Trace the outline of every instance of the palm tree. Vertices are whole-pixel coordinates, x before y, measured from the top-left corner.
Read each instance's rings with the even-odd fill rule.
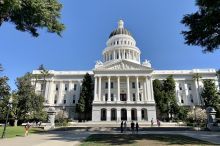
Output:
[[[202,104],[202,100],[200,96],[200,92],[199,81],[202,77],[199,73],[195,73],[193,76],[193,79],[196,80],[198,86],[197,90],[198,94],[198,98],[200,99],[201,106]]]

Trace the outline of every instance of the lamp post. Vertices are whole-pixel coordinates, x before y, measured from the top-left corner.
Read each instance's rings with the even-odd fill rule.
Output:
[[[5,138],[5,134],[8,121],[9,114],[12,102],[12,98],[11,96],[8,102],[7,107],[8,108],[7,111],[6,119],[3,131],[2,136],[2,138]]]
[[[62,126],[64,126],[64,116],[65,106],[63,106],[62,109],[63,110],[62,119],[63,119]]]

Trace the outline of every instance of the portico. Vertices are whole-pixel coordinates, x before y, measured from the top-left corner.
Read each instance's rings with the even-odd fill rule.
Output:
[[[153,68],[152,70],[151,65],[147,60],[141,64],[140,60],[140,56],[141,52],[137,46],[136,48],[136,43],[130,33],[123,27],[124,23],[120,19],[117,29],[111,33],[106,47],[103,52],[103,62],[99,61],[97,62],[93,71],[94,73],[94,82],[95,84],[93,105],[92,118],[93,121],[119,121],[124,120],[129,121],[133,120],[137,121],[148,120],[153,118],[156,119],[156,112],[154,99],[153,95],[152,76]]]

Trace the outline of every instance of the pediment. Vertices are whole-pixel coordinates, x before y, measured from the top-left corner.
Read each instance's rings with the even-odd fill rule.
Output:
[[[151,68],[144,66],[143,65],[132,62],[125,60],[122,60],[118,61],[114,61],[107,63],[101,65],[94,69],[97,70],[147,70],[151,69]]]

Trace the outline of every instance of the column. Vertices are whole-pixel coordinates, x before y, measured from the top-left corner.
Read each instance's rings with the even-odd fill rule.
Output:
[[[114,57],[112,58],[116,59],[116,53],[114,49]]]
[[[153,88],[152,78],[150,76],[150,82],[151,94],[151,101],[154,101],[154,97]]]
[[[99,97],[98,95],[100,102],[101,100],[101,77],[99,77],[99,87],[98,92],[99,90]]]
[[[95,75],[95,81],[94,94],[94,101],[95,101],[99,100],[97,98],[97,77]]]
[[[130,101],[130,88],[129,83],[130,85],[129,80],[129,76],[127,76],[127,101]]]
[[[144,101],[148,101],[147,96],[146,83],[147,85],[147,78],[145,78],[144,87]]]
[[[121,109],[119,108],[117,108],[117,121],[121,121]]]
[[[120,77],[118,75],[117,80],[117,88],[118,86],[117,94],[118,98],[117,101],[120,101]]]
[[[146,86],[147,90],[147,95],[148,101],[153,101],[150,99],[152,99],[151,95],[152,97],[151,91],[152,93],[150,86],[150,78],[151,77],[147,76],[146,80],[146,84],[147,88]]]
[[[146,101],[150,101],[149,100],[148,92],[151,92],[149,91],[148,90],[148,77],[146,77],[145,82],[145,88],[144,86],[145,92],[145,97]]]
[[[131,109],[129,108],[127,108],[127,121],[131,121]]]
[[[118,51],[119,55],[119,59],[121,59],[120,50],[120,48]]]
[[[136,93],[137,101],[140,101],[139,96],[139,83],[138,76],[136,76]]]
[[[108,78],[108,101],[111,101],[111,91],[110,93],[111,84],[110,75]]]
[[[108,107],[107,109],[106,115],[107,113],[106,117],[107,115],[107,121],[111,121],[111,111]]]
[[[195,79],[195,84],[196,92],[195,90],[197,99],[197,104],[200,105],[200,101],[199,94],[198,89],[199,91],[199,85],[198,85],[196,80]]]
[[[141,121],[141,109],[138,108],[137,111],[137,121]]]
[[[60,81],[59,86],[58,91],[59,89],[58,94],[57,104],[59,105],[62,104],[62,92],[63,88],[61,87],[63,87],[61,82]]]

